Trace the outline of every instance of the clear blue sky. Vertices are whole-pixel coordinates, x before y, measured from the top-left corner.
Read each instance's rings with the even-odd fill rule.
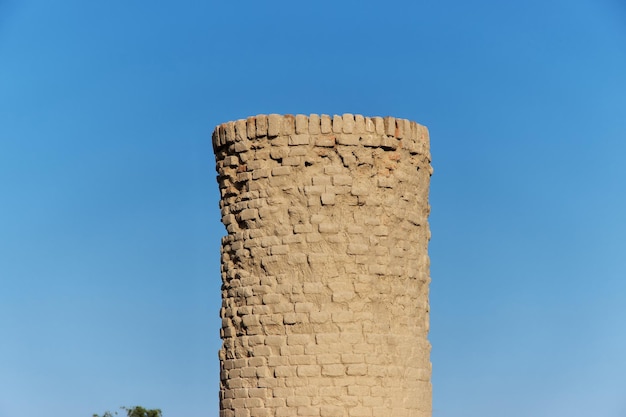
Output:
[[[214,417],[218,415],[219,243],[222,234],[210,134],[216,124],[260,113],[355,113],[410,118],[430,127],[434,170],[431,191],[432,262],[431,329],[435,417],[626,417],[626,6],[621,0],[436,1],[172,1],[0,0],[0,417],[87,416],[126,404],[162,408],[166,417]]]

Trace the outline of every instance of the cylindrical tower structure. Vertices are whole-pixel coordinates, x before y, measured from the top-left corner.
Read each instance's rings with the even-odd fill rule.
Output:
[[[221,199],[222,221],[228,232],[222,240],[222,327],[220,417],[303,416],[363,416],[426,417],[431,415],[431,400],[428,285],[430,280],[427,248],[430,235],[427,219],[429,213],[428,192],[431,173],[428,129],[412,121],[390,117],[277,115],[271,114],[223,124],[214,129],[213,140]]]

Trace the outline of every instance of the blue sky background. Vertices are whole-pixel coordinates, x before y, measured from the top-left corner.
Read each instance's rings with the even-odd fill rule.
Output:
[[[435,417],[553,417],[626,416],[626,190],[626,5],[619,0],[437,1],[190,1],[0,0],[0,417],[85,416],[132,404],[163,408],[165,417],[218,416],[219,241],[222,235],[210,135],[216,124],[261,113],[394,115],[417,121],[430,127],[434,170],[431,189],[431,331]]]

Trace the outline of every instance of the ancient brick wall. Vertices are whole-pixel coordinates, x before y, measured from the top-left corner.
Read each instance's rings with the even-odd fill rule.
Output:
[[[222,220],[228,233],[222,240],[222,327],[220,415],[226,417],[299,416],[431,416],[430,347],[427,337],[429,323],[428,190],[431,172],[428,133],[424,126],[403,119],[355,116],[348,114],[342,116],[262,115],[220,125],[213,134],[221,201]]]

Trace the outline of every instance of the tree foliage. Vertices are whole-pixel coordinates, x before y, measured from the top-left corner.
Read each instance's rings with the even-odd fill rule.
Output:
[[[146,409],[140,406],[129,407],[119,407],[126,412],[126,417],[162,417],[162,411],[159,409]],[[109,411],[107,411],[101,416],[97,414],[93,414],[93,417],[113,417],[119,414],[117,411],[112,413]]]

